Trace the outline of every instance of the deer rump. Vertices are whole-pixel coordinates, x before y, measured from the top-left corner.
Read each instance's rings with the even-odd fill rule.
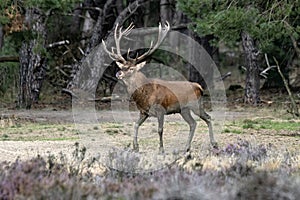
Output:
[[[199,109],[200,105],[199,106],[201,96],[203,95],[203,89],[198,83],[194,83],[185,81],[165,81],[157,79],[151,79],[150,82],[146,83],[135,90],[131,96],[140,112],[147,115],[156,117],[162,114],[171,114],[180,113],[183,109],[188,108]]]

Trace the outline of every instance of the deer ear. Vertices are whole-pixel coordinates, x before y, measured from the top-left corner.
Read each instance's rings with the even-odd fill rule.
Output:
[[[120,63],[121,62],[116,61],[117,66],[121,69],[124,68],[124,64]]]
[[[145,60],[144,62],[142,62],[136,65],[137,72],[138,71],[140,70],[145,66],[146,62]]]

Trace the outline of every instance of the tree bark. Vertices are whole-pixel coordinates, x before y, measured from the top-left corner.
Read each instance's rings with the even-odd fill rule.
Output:
[[[174,13],[173,8],[177,6],[175,6],[175,1],[173,0],[160,0],[160,15],[161,21],[163,25],[167,20],[170,23],[172,23],[172,21],[174,18]]]
[[[245,87],[244,102],[249,104],[256,105],[260,102],[260,96],[259,91],[260,85],[259,72],[258,57],[259,53],[255,45],[253,38],[247,32],[243,32],[241,33],[243,49],[245,54],[245,63],[247,71],[246,72],[246,82]]]
[[[103,30],[105,20],[104,19],[108,16],[110,11],[115,3],[116,0],[108,0],[104,6],[102,12],[100,12],[96,23],[94,29],[92,37],[90,43],[86,49],[86,54],[96,54],[95,59],[91,59],[91,61],[87,61],[85,56],[80,63],[74,64],[73,69],[74,73],[72,79],[67,86],[67,90],[70,91],[76,90],[85,91],[85,96],[91,98],[95,98],[93,93],[98,84],[99,80],[98,78],[101,73],[102,75],[105,68],[102,63],[105,63],[105,60],[99,60],[108,57],[105,52],[96,52],[91,50],[98,45],[104,37],[110,31],[106,30]],[[130,4],[123,10],[115,20],[113,24],[113,28],[111,23],[109,27],[114,30],[117,24],[122,25],[128,18],[130,16],[147,0],[137,0]],[[92,57],[95,55],[88,55]],[[89,63],[93,61],[93,64]]]
[[[73,12],[73,14],[71,26],[71,30],[70,34],[72,34],[73,36],[77,36],[80,34],[81,20],[82,22],[80,15],[84,14],[83,13],[83,10],[81,9],[82,5],[81,3],[78,3],[77,6]]]
[[[208,53],[212,58],[214,52],[214,48],[210,45],[209,41],[214,37],[210,35],[203,37],[199,37],[196,33],[189,29],[188,28],[187,24],[191,23],[190,22],[190,19],[184,14],[180,11],[177,11],[175,14],[173,11],[173,22],[177,24],[177,29],[182,33],[187,35],[198,43],[203,46],[203,47]],[[214,73],[213,68],[209,68],[209,67],[205,70],[201,71],[201,75],[198,68],[198,70],[193,66],[189,63],[185,66],[188,71],[188,77],[189,81],[196,82],[200,84],[204,89],[209,88],[213,88],[214,86],[213,75]],[[172,11],[166,11],[165,8],[168,4],[167,5],[168,0],[161,0],[161,12],[165,12],[161,14],[161,20],[163,20],[167,17],[170,17],[170,12]],[[191,56],[200,55],[201,55],[201,51],[200,53],[198,49],[193,48],[193,44],[183,44],[189,47],[187,50]],[[204,75],[206,78],[206,83],[204,80]],[[169,9],[173,8],[171,7],[169,6]],[[192,56],[190,59],[194,59]]]
[[[1,50],[4,44],[3,42],[4,40],[4,34],[3,27],[0,23],[0,50]]]
[[[213,79],[214,72],[212,67],[205,66],[205,70],[201,71],[201,75],[198,70],[193,67],[190,67],[189,70],[189,80],[193,82],[197,82],[205,89],[210,89],[214,88],[214,77]],[[210,36],[199,37],[196,33],[192,32],[192,30],[189,30],[189,36],[194,40],[200,44],[207,52],[211,57],[213,60],[213,49],[209,42],[211,38]],[[199,49],[193,49],[193,54],[191,54],[195,56],[197,55],[201,55],[202,52],[199,52]],[[204,79],[206,80],[205,82],[203,77],[207,77]]]
[[[79,90],[88,91],[93,88],[97,87],[98,81],[97,77],[98,75],[103,73],[104,67],[102,68],[98,66],[81,66],[86,62],[84,62],[86,58],[85,56],[81,61],[76,63],[72,66],[73,70],[73,74],[71,76],[72,80],[68,83],[66,90],[70,91],[75,90]],[[92,36],[85,50],[85,55],[86,55],[90,54],[95,47],[100,44],[100,43],[104,36],[108,31],[109,30],[104,30],[104,20],[107,16],[112,6],[115,2],[117,0],[108,0],[103,7],[103,8],[98,14],[96,22],[93,28]],[[91,78],[90,79],[86,78],[84,80],[80,80],[84,77],[81,75],[86,73],[88,73]],[[92,3],[88,1],[84,2],[88,5],[87,3]],[[95,17],[96,13],[92,13]],[[103,55],[101,51],[99,55]],[[99,64],[101,63],[100,61]]]
[[[102,10],[103,11],[100,11],[95,25],[93,29],[93,33],[90,41],[88,46],[86,50],[86,54],[89,54],[92,49],[101,43],[101,41],[108,30],[106,29],[105,31],[105,27],[106,28],[104,23],[106,20],[108,13],[111,13],[112,11],[112,5],[116,3],[114,2],[117,0],[108,0],[105,4]],[[108,27],[111,28],[111,27],[112,26]]]
[[[19,75],[20,73],[19,82],[19,90],[17,106],[20,108],[30,109],[33,104],[38,102],[41,87],[45,76],[46,66],[46,61],[45,56],[41,54],[45,49],[45,40],[46,36],[45,23],[44,25],[45,20],[41,12],[37,9],[33,9],[26,10],[26,16],[27,24],[31,24],[31,31],[36,34],[37,34],[37,38],[24,41],[21,47],[20,52],[20,68]]]

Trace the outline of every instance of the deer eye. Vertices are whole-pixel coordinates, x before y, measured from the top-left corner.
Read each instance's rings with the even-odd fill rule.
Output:
[[[129,71],[132,72],[135,70],[132,68],[130,68]]]

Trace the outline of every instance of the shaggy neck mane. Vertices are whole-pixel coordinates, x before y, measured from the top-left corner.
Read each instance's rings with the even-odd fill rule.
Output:
[[[138,90],[146,84],[151,82],[151,79],[148,79],[143,73],[139,72],[137,72],[127,80],[124,80],[124,82],[127,88],[128,93],[131,95],[135,93],[137,89]]]

